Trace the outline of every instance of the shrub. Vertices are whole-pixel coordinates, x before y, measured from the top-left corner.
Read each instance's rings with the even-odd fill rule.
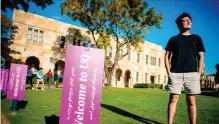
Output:
[[[157,88],[161,89],[162,88],[162,84],[158,84],[146,83],[136,83],[134,86],[134,88]]]

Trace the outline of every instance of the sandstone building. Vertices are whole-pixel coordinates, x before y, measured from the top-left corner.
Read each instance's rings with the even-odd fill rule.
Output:
[[[13,43],[8,47],[12,50],[17,51],[21,54],[15,53],[9,54],[14,58],[19,59],[26,64],[35,66],[35,68],[42,67],[45,73],[50,69],[58,68],[62,70],[64,67],[65,59],[58,56],[56,56],[57,60],[58,61],[52,62],[50,58],[54,56],[54,52],[52,49],[57,41],[58,40],[64,40],[69,28],[76,28],[80,30],[83,35],[91,36],[86,33],[87,29],[65,23],[52,19],[31,13],[18,10],[14,10],[13,18],[12,21],[13,25],[17,26],[17,33],[15,34]],[[138,52],[133,49],[131,51],[127,56],[120,60],[112,79],[112,83],[111,83],[113,87],[132,87],[136,83],[151,83],[166,84],[168,79],[165,69],[164,61],[164,51],[162,46],[158,45],[145,41],[142,52]],[[108,55],[113,58],[115,53],[116,45],[111,37],[111,46],[108,50]]]

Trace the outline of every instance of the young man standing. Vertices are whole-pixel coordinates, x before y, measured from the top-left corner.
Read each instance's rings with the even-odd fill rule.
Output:
[[[48,69],[50,70],[46,73],[47,81],[47,87],[50,88],[50,81],[53,74],[52,73],[51,69]]]
[[[165,60],[166,69],[169,76],[169,82],[168,86],[170,91],[170,94],[168,108],[168,124],[172,124],[176,109],[176,107],[182,87],[184,86],[186,94],[186,99],[188,111],[190,122],[190,124],[196,124],[196,99],[195,95],[201,93],[200,86],[200,76],[203,72],[203,66],[204,56],[203,52],[205,52],[205,50],[201,37],[197,35],[189,33],[192,24],[190,15],[187,13],[183,13],[176,19],[176,23],[180,32],[179,34],[170,38],[166,47]],[[169,62],[171,59],[171,63]]]
[[[37,72],[37,80],[36,89],[38,92],[38,88],[39,82],[42,82],[41,90],[45,90],[44,87],[44,75],[43,68],[39,68],[41,69]]]
[[[32,82],[33,78],[33,71],[32,71],[30,66],[28,67],[27,76],[27,82],[31,85],[31,89],[34,90],[35,88],[33,86],[33,80]]]

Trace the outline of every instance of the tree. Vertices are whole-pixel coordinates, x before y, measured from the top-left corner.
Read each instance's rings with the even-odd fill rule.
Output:
[[[218,71],[219,70],[219,63],[215,65],[215,67]]]
[[[36,5],[41,7],[43,9],[47,6],[52,4],[54,3],[53,0],[5,0],[1,1],[1,10],[6,11],[7,8],[13,10],[14,8],[19,9],[20,7],[18,6],[20,6],[25,10],[23,11],[28,11],[30,2],[32,2],[36,4]]]
[[[105,71],[105,76],[107,76],[107,85],[111,84],[111,80],[113,73],[118,65],[119,60],[120,60],[127,55],[132,47],[138,50],[141,48],[139,44],[144,43],[144,35],[148,29],[152,29],[153,26],[156,26],[157,28],[161,28],[161,20],[163,19],[163,15],[161,13],[157,14],[156,13],[154,8],[148,8],[148,4],[140,0],[84,0],[80,1],[76,0],[67,0],[61,4],[61,13],[64,15],[70,17],[74,21],[78,20],[84,26],[90,30],[87,32],[92,34],[93,40],[96,44],[98,48],[105,49],[110,46],[110,36],[114,37],[116,44],[116,50],[114,60],[109,68],[108,62],[109,58],[106,54],[105,67],[104,66]],[[126,48],[126,51],[121,56],[120,50]],[[97,38],[94,36],[98,36]]]
[[[82,35],[80,30],[75,28],[68,28],[67,34],[64,40],[61,40],[61,37],[57,37],[56,42],[55,41],[53,48],[52,46],[52,51],[54,51],[54,54],[50,59],[51,62],[54,63],[58,61],[60,59],[64,60],[65,56],[65,50],[66,46],[70,44],[75,45],[81,45],[81,43],[91,40],[86,36],[84,36]]]
[[[216,75],[215,79],[216,77],[219,82],[219,63],[215,65],[216,70],[216,74],[214,75]]]
[[[66,35],[66,39],[68,44],[79,45],[82,39],[82,35],[79,29],[73,28],[69,28],[68,30],[68,34]]]
[[[53,4],[53,0],[4,0],[2,1],[1,2],[1,10],[4,12],[6,12],[7,9],[9,9],[13,10],[14,8],[19,9],[20,7],[18,6],[20,6],[25,10],[23,11],[28,11],[30,2],[32,2],[36,4],[36,5],[41,7],[43,9],[47,6]],[[2,14],[1,15],[1,37],[6,37],[9,31],[10,30],[11,22],[6,15]]]
[[[4,38],[2,37],[7,37],[11,24],[11,22],[6,15],[1,15],[1,37]]]

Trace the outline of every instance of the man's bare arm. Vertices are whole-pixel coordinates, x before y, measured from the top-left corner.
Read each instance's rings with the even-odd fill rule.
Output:
[[[199,66],[198,70],[200,74],[202,74],[204,70],[204,53],[202,52],[197,53],[199,54]]]
[[[167,73],[169,74],[170,73],[170,69],[169,56],[170,52],[168,51],[166,51],[165,54],[164,60]]]

